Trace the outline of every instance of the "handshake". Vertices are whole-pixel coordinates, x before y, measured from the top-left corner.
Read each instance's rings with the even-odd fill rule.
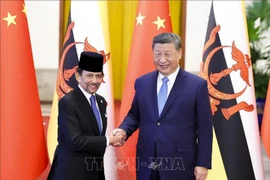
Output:
[[[110,136],[109,137],[109,144],[115,147],[119,147],[123,145],[124,144],[127,137],[126,134],[125,130],[117,128],[118,129],[115,129],[112,131]]]

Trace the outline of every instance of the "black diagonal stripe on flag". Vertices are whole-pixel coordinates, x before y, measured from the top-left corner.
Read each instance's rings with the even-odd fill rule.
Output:
[[[64,60],[63,71],[64,74],[64,70],[71,69],[78,65],[78,59],[76,47],[75,45],[71,47],[67,53]],[[65,81],[71,88],[75,88],[78,84],[74,74],[69,79],[69,81]],[[63,52],[67,46],[75,42],[74,37],[73,30],[71,30],[69,39],[67,41],[64,45],[63,48]],[[71,22],[71,12],[69,12],[69,16],[67,26],[68,27]]]
[[[221,108],[229,108],[237,104],[236,99],[230,100],[220,100],[220,104],[216,107],[218,108],[213,117],[213,122],[218,144],[224,165],[228,180],[254,180],[255,178],[254,171],[252,165],[248,147],[241,119],[240,113],[238,112],[232,115],[229,120],[225,119],[224,115],[222,113]],[[208,70],[208,78],[210,75],[210,73],[218,73],[228,68],[226,63],[224,54],[222,49],[219,49],[213,56],[210,62]],[[233,86],[229,75],[221,78],[217,85],[212,85],[218,90],[225,93],[234,94]],[[206,37],[206,42],[209,38],[211,32],[216,25],[215,15],[212,2],[212,5],[209,19]],[[219,34],[217,34],[215,42],[207,49],[203,55],[204,62],[209,53],[215,48],[221,46]]]

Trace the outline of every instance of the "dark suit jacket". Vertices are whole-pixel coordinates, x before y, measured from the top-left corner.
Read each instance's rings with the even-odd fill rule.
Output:
[[[78,87],[64,96],[59,102],[58,131],[58,145],[56,149],[54,158],[48,179],[53,180],[104,180],[103,156],[106,148],[106,142],[105,131],[107,126],[106,107],[106,100],[101,96],[96,93],[96,97],[103,124],[103,132],[100,136],[97,123],[95,116],[89,103],[84,95]]]
[[[135,83],[135,94],[130,111],[119,128],[126,130],[128,137],[139,128],[139,133],[137,145],[137,180],[148,180],[151,172],[151,165],[159,165],[159,172],[162,180],[186,180],[195,179],[194,174],[194,170],[195,166],[201,166],[211,168],[212,138],[212,117],[208,92],[206,81],[198,76],[191,74],[180,69],[160,117],[158,113],[157,94],[157,82],[158,72],[156,71],[147,74],[137,79]],[[152,158],[156,156],[156,161]]]

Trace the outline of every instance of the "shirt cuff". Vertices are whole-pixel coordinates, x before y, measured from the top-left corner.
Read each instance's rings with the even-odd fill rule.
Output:
[[[106,137],[106,146],[108,147],[110,145],[109,142],[109,137],[108,136],[104,136]]]

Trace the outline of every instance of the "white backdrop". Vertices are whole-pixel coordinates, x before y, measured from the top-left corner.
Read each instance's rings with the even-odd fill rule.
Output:
[[[53,69],[57,69],[59,60],[59,27],[60,21],[59,23],[60,4],[59,0],[50,1],[46,1],[26,0],[25,3],[26,4],[28,21],[33,54],[34,62],[36,68]]]

